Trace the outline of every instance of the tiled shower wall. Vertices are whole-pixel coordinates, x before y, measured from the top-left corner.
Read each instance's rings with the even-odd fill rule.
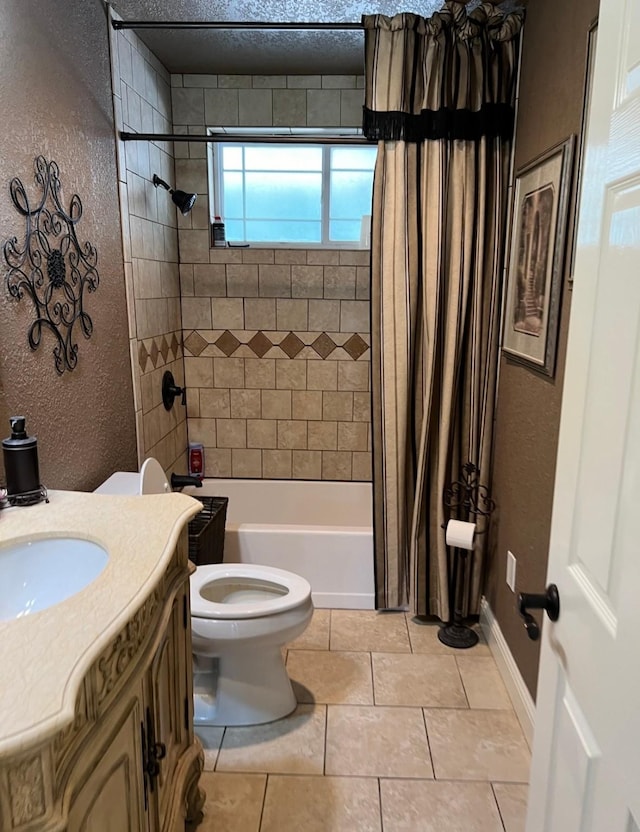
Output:
[[[118,138],[117,151],[132,368],[139,464],[148,456],[156,457],[168,473],[175,469],[184,473],[187,438],[186,412],[177,399],[172,411],[165,410],[161,397],[162,377],[165,370],[171,370],[178,385],[184,382],[176,210],[167,191],[155,188],[152,183],[154,172],[171,185],[174,178],[173,144],[166,142],[123,142]],[[163,66],[132,31],[113,31],[110,26],[111,38],[113,90],[116,127],[125,131],[166,133],[172,131],[170,76]]]
[[[180,268],[189,440],[204,443],[207,476],[356,480],[371,478],[370,412],[369,251],[359,250],[229,248],[209,249],[206,147],[202,143],[175,143],[177,187],[199,194],[196,207],[188,217],[179,219]],[[207,127],[247,126],[328,127],[361,125],[363,97],[362,78],[355,76],[171,76],[175,133],[203,133]]]

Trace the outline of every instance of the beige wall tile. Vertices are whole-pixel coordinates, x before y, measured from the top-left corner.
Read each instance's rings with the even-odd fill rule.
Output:
[[[291,271],[291,295],[295,298],[322,298],[324,293],[324,271],[322,265],[293,265]]]
[[[325,391],[323,394],[323,420],[352,421],[353,417],[353,394],[349,392],[339,392]]]
[[[175,159],[175,166],[176,186],[182,190],[191,193],[197,193],[201,194],[206,193],[208,184],[207,177],[207,164],[206,159]]]
[[[354,392],[353,405],[353,421],[363,421],[367,422],[371,421],[371,394],[362,392]]]
[[[252,87],[255,89],[269,89],[286,88],[287,84],[286,75],[252,75],[251,78]]]
[[[260,450],[248,449],[234,449],[232,451],[232,477],[260,478],[262,475],[262,455]]]
[[[307,126],[334,126],[340,123],[340,96],[341,94],[339,90],[317,90],[311,89],[307,91]]]
[[[276,387],[279,389],[287,389],[304,390],[307,385],[307,362],[303,360],[280,359],[276,361]]]
[[[178,234],[180,257],[180,262],[205,263],[209,263],[209,234],[207,230],[197,230],[181,229]]]
[[[226,297],[226,269],[224,264],[208,264],[196,264],[192,266],[193,272],[193,294],[197,296],[222,297]]]
[[[321,88],[321,83],[322,79],[321,75],[289,75],[287,78],[287,87],[290,89],[294,89]]]
[[[180,278],[180,291],[181,297],[194,296],[194,268],[193,264],[180,264],[179,268]],[[226,292],[226,283],[225,285],[225,294]]]
[[[271,126],[273,121],[272,106],[272,93],[270,89],[241,89],[239,92],[239,121],[240,125],[254,126]]]
[[[307,421],[279,420],[277,429],[278,443],[278,448],[283,449],[307,449]]]
[[[272,298],[246,298],[244,302],[245,328],[248,330],[276,330],[276,301]]]
[[[370,262],[370,251],[367,249],[355,249],[351,250],[341,250],[339,253],[339,265],[350,265],[355,266],[368,267]]]
[[[308,325],[308,301],[300,299],[293,300],[278,298],[276,302],[277,329],[281,331],[293,330],[294,331],[307,331]]]
[[[354,89],[356,86],[356,75],[322,75],[322,89]]]
[[[177,76],[182,78],[182,84],[174,84],[173,79],[177,77],[172,74],[172,86],[196,87],[207,88],[216,88],[218,84],[217,75],[205,74],[185,74],[182,76]]]
[[[259,293],[261,297],[291,298],[291,267],[286,264],[272,265],[259,265]]]
[[[205,475],[211,477],[232,477],[231,456],[231,449],[205,448]]]
[[[224,388],[242,388],[245,386],[244,381],[244,359],[238,358],[217,357],[213,359],[214,371],[214,382],[215,387]]]
[[[207,418],[230,418],[231,414],[230,409],[230,392],[228,389],[206,388],[202,388],[199,390],[188,390],[188,402],[194,392],[199,392],[199,408],[200,416]]]
[[[294,479],[302,479],[317,480],[321,479],[322,463],[322,452],[318,450],[293,450],[293,460],[292,475]]]
[[[217,446],[221,448],[246,448],[246,421],[242,419],[216,419],[217,441]]]
[[[295,420],[322,420],[322,391],[294,390],[292,394],[292,415]]]
[[[228,74],[218,74],[218,86],[221,88],[231,88],[236,89],[251,88],[252,84],[252,76],[248,75]]]
[[[306,90],[295,90],[284,89],[273,91],[273,125],[286,127],[297,126],[306,126]]]
[[[324,421],[310,422],[308,424],[308,448],[320,450],[333,450],[337,449],[337,422]]]
[[[352,464],[351,454],[347,452],[341,451],[336,452],[332,451],[322,451],[323,458],[322,467],[322,480],[350,480],[352,476]]]
[[[307,254],[306,250],[290,249],[276,249],[274,252],[274,263],[279,264],[289,264],[304,265],[307,261]]]
[[[251,388],[274,389],[276,385],[275,380],[275,359],[245,359],[245,386]]]
[[[352,455],[352,480],[370,482],[372,478],[372,457],[371,452],[354,452]]]
[[[340,332],[370,332],[370,303],[367,301],[348,301],[342,300],[340,303],[341,308],[340,319]]]
[[[338,362],[332,361],[307,361],[307,389],[312,390],[337,390],[337,370]]]
[[[355,299],[355,291],[356,267],[352,266],[326,266],[324,270],[324,297],[336,299]]]
[[[254,420],[250,419],[247,422],[247,447],[252,448],[277,449],[277,420],[258,419]]]
[[[213,359],[209,357],[184,357],[185,372],[185,378],[187,387],[213,387]]]
[[[369,267],[361,267],[359,265],[356,269],[356,299],[361,300],[370,300],[370,271]]]
[[[265,419],[287,419],[291,418],[291,390],[262,390],[262,417]]]
[[[273,264],[275,260],[275,252],[273,249],[255,248],[242,248],[242,262],[248,264]]]
[[[215,447],[217,443],[216,440],[216,423],[215,419],[203,418],[189,419],[189,435],[190,441],[202,443],[206,447]]]
[[[263,462],[263,477],[276,479],[291,478],[292,474],[292,450],[262,450]]]
[[[227,294],[231,297],[256,297],[259,295],[258,286],[258,266],[249,264],[235,265],[237,264],[231,264],[227,266]]]
[[[180,88],[172,88],[172,101],[173,119],[176,124],[184,125],[204,123],[204,99],[203,90],[199,88],[192,89]]]
[[[340,126],[351,126],[360,127],[362,124],[362,109],[364,101],[363,90],[357,89],[353,90],[349,90],[341,89],[340,114]]]
[[[254,389],[232,389],[230,392],[231,406],[231,418],[254,419],[259,419],[261,416],[261,395],[260,390]],[[363,422],[361,427],[365,428],[366,435],[366,426]]]
[[[335,332],[339,331],[340,323],[340,300],[309,300],[309,331],[314,332]]]
[[[367,433],[368,427],[367,423],[361,422],[338,422],[338,450],[353,451],[367,451]]]
[[[239,265],[243,262],[242,257],[242,249],[234,248],[211,248],[209,252],[209,262],[213,264],[235,264]]]
[[[239,113],[238,92],[234,89],[206,89],[204,92],[204,123],[213,126],[237,126],[239,123]],[[174,123],[180,123],[174,117]]]
[[[244,329],[244,303],[242,298],[214,298],[211,300],[212,320],[212,329]]]
[[[369,362],[338,361],[338,390],[343,391],[369,391],[369,376],[370,366]]]
[[[309,249],[307,252],[307,263],[310,265],[330,265],[335,266],[339,265],[339,251],[335,250]]]

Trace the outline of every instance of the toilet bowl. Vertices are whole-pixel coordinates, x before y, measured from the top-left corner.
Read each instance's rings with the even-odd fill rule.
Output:
[[[217,564],[198,567],[191,579],[192,648],[195,658],[195,725],[248,725],[269,722],[285,716],[296,707],[296,700],[285,666],[281,650],[283,645],[299,636],[307,627],[313,612],[310,584],[303,578],[287,571],[253,564]]]
[[[194,656],[194,721],[196,726],[261,724],[281,718],[291,712],[297,705],[280,648],[306,630],[313,613],[310,584],[303,578],[287,571],[261,565],[233,563],[198,566],[190,578],[192,649]],[[171,491],[166,474],[156,459],[150,458],[143,463],[140,473],[116,472],[95,491],[104,494],[157,494]]]

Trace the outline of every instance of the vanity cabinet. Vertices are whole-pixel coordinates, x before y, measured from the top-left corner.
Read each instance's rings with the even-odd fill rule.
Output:
[[[0,829],[5,832],[179,832],[195,828],[201,819],[204,797],[197,784],[203,765],[203,751],[193,733],[192,704],[192,672],[187,545],[185,530],[164,575],[88,669],[77,694],[74,721],[45,742],[29,748],[8,760],[0,760]]]

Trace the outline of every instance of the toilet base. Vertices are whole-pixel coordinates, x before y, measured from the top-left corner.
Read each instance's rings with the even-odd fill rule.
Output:
[[[280,646],[263,646],[258,649],[237,651],[219,655],[217,673],[198,674],[198,681],[194,695],[194,721],[196,725],[237,726],[263,724],[282,718],[294,710],[297,703],[285,666]],[[212,689],[206,690],[210,683]]]

